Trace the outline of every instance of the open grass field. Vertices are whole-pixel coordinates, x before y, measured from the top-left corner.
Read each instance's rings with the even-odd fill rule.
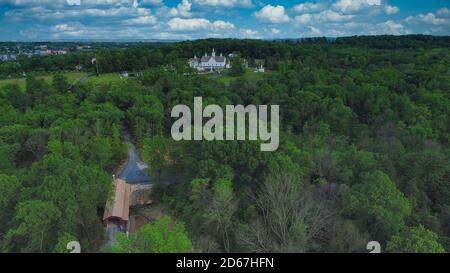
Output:
[[[126,81],[127,78],[122,77],[118,74],[120,73],[109,73],[105,74],[102,74],[97,77],[98,76],[93,76],[89,77],[86,81],[87,83],[100,84],[114,83],[115,82]]]
[[[89,77],[83,82],[87,83],[98,84],[104,84],[122,81],[126,81],[126,78],[122,78],[118,73],[109,73],[105,74],[101,74],[100,76],[93,76]],[[18,84],[21,90],[25,90],[26,79],[24,77],[22,78],[6,79],[0,80],[0,88],[6,85],[11,84]],[[83,78],[87,74],[83,72],[69,72],[64,74],[67,78],[69,83],[73,83]],[[43,79],[51,83],[52,79],[53,79],[53,75],[47,75],[43,76],[39,76],[36,78]]]
[[[26,80],[24,77],[22,78],[6,79],[0,80],[0,88],[6,85],[11,84],[18,84],[21,90],[25,90],[25,84]],[[72,83],[79,79],[85,75],[85,73],[81,72],[69,72],[64,74],[67,78],[69,83]],[[46,80],[45,81],[51,82],[53,78],[53,75],[46,75],[44,76],[38,76],[37,78]]]
[[[250,80],[259,80],[263,79],[265,75],[270,74],[270,72],[260,73],[255,73],[253,69],[247,69],[246,74],[240,77],[227,76],[219,76],[218,79],[221,82],[225,84],[229,84],[234,81],[240,78],[244,78]]]

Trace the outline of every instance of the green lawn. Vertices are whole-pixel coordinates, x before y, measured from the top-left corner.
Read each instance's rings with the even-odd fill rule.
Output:
[[[25,90],[25,78],[16,78],[14,79],[6,79],[0,80],[0,88],[6,85],[11,84],[18,84],[20,88],[20,89]],[[69,83],[73,83],[74,82],[85,75],[85,73],[79,72],[69,72],[64,74],[67,78]],[[44,76],[39,76],[36,78],[43,79],[46,81],[50,81],[53,79],[53,75],[48,75]]]
[[[229,84],[239,78],[244,78],[250,80],[259,80],[263,79],[265,75],[269,74],[271,72],[259,73],[255,73],[253,69],[247,69],[246,74],[240,77],[226,76],[219,76],[218,79],[221,82],[225,84]]]
[[[105,74],[101,74],[100,76],[92,76],[87,78],[86,82],[96,84],[104,84],[114,82],[125,81],[127,78],[120,78],[120,75],[117,73],[109,73]],[[6,85],[11,84],[18,84],[21,90],[25,90],[25,86],[26,78],[16,78],[14,79],[6,79],[0,80],[0,88]],[[74,83],[87,74],[83,72],[67,72],[69,73],[64,73],[69,83]],[[43,76],[39,76],[36,78],[43,79],[46,81],[51,82],[53,78],[53,75],[47,75]]]
[[[115,82],[126,81],[127,78],[120,78],[122,77],[118,74],[120,73],[108,73],[106,74],[102,74],[97,77],[98,76],[92,76],[87,79],[87,83],[100,84],[112,83]]]

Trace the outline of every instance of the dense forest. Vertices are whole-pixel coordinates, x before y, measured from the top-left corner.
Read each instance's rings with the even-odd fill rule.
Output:
[[[380,241],[383,252],[450,252],[450,39],[425,36],[340,37],[335,41],[316,39],[304,41],[203,40],[161,45],[139,44],[127,49],[115,48],[41,58],[23,59],[7,65],[16,67],[17,73],[28,72],[25,91],[14,84],[0,88],[0,249],[5,252],[60,252],[68,239],[78,239],[87,252],[110,251],[103,247],[105,239],[101,218],[103,206],[111,193],[111,173],[127,155],[120,133],[125,128],[130,131],[146,162],[157,186],[152,195],[158,205],[165,208],[168,217],[141,231],[132,241],[123,239],[114,251],[125,252],[155,251],[236,252],[366,252],[367,241]],[[174,142],[169,134],[173,121],[169,114],[173,106],[181,103],[192,106],[194,96],[202,96],[204,104],[255,104],[280,105],[281,119],[280,147],[277,152],[260,152],[258,141]],[[193,73],[187,66],[187,59],[213,49],[225,53],[236,52],[251,65],[262,59],[270,72],[257,80],[239,76],[227,85],[215,77]],[[82,63],[90,72],[95,70],[89,61],[96,56],[101,73],[126,70],[141,70],[140,78],[112,84],[70,84],[59,71],[73,70],[75,65]],[[162,231],[176,220],[172,241],[149,250],[141,247],[139,237],[166,236]],[[50,82],[32,76],[43,71],[55,73]],[[176,177],[178,182],[168,186],[158,182]]]

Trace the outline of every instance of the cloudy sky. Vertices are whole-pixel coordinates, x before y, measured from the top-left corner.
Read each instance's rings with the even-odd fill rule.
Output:
[[[415,33],[439,35],[450,35],[450,0],[287,0],[283,1],[279,0],[0,0],[0,40],[47,40],[112,39],[124,40],[139,39],[194,39],[210,37],[255,38],[291,38],[324,36],[333,37],[368,34],[392,34],[396,35]]]

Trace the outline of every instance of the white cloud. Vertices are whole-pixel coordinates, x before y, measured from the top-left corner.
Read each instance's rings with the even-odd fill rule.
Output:
[[[193,40],[194,38],[195,37],[189,34],[185,34],[169,32],[158,32],[155,36],[151,37],[154,39],[173,40]]]
[[[130,7],[133,5],[133,1],[127,0],[0,0],[0,4],[7,4],[15,6],[19,6],[23,7],[28,6],[52,7],[71,6],[116,6],[121,5]]]
[[[257,39],[261,37],[258,36],[259,32],[256,30],[249,29],[243,28],[241,28],[240,31],[240,36],[243,38]]]
[[[47,24],[50,24],[56,21],[82,21],[98,22],[100,23],[105,22],[105,18],[112,20],[122,20],[145,16],[151,16],[150,9],[125,7],[121,6],[122,7],[104,9],[98,8],[72,9],[64,9],[56,10],[43,7],[34,7],[23,9],[15,9],[5,12],[5,17],[14,21],[21,21],[28,20],[33,21],[37,20]]]
[[[326,10],[314,15],[314,19],[326,22],[339,22],[351,20],[351,19],[355,17],[353,15],[349,15],[341,14],[337,12],[330,10]]]
[[[306,14],[299,15],[295,17],[295,22],[299,25],[303,25],[308,24],[312,22],[319,23],[327,23],[331,22],[332,23],[343,22],[348,21],[353,19],[355,17],[352,15],[344,15],[331,10],[325,10],[321,12],[314,14],[304,13]]]
[[[281,31],[279,29],[275,28],[271,28],[270,31],[272,35],[276,35],[280,33]]]
[[[213,23],[214,28],[219,29],[233,29],[235,28],[234,24],[230,23],[231,22],[227,22],[220,20],[218,20],[214,22]]]
[[[191,15],[191,11],[192,3],[189,2],[189,0],[181,0],[183,1],[179,4],[178,4],[176,8],[172,8],[169,12],[171,16],[177,16],[186,17],[190,17]]]
[[[200,18],[185,19],[181,18],[174,18],[167,22],[170,30],[175,31],[188,31],[211,30],[230,30],[235,28],[234,24],[220,20],[215,21],[211,23],[208,19]]]
[[[256,0],[176,0],[174,5],[166,6],[170,1],[156,0],[0,0],[0,6],[7,5],[0,28],[0,37],[11,37],[4,33],[8,24],[15,24],[19,29],[16,34],[40,38],[52,37],[62,38],[66,37],[97,38],[112,38],[117,37],[175,39],[193,39],[209,37],[242,37],[246,38],[277,37],[282,34],[287,37],[308,36],[341,36],[369,34],[396,34],[419,33],[441,35],[450,35],[450,7],[438,9],[432,12],[424,12],[420,14],[414,14],[404,19],[389,20],[392,14],[399,14],[400,8],[388,0],[296,0],[297,5],[287,6],[270,1]],[[243,18],[248,11],[244,12],[235,8],[254,7],[258,6],[251,18]],[[255,19],[268,24],[259,24],[252,29],[244,28],[246,22]],[[234,22],[244,22],[242,26]]]
[[[350,14],[358,13],[359,12],[372,8],[377,8],[381,6],[382,4],[381,0],[338,0],[333,6],[334,9],[343,13]]]
[[[136,1],[137,6],[142,6],[140,7],[149,6],[159,6],[163,5],[163,0],[134,0],[135,3]]]
[[[85,27],[78,23],[68,23],[66,24],[58,24],[52,27],[50,30],[53,34],[53,37],[58,38],[62,36],[78,37],[82,35],[86,34],[86,32],[84,28]]]
[[[294,6],[294,11],[298,13],[308,13],[320,11],[326,8],[326,4],[322,3],[305,2],[305,3]]]
[[[129,19],[123,21],[124,24],[129,25],[155,25],[157,22],[158,21],[156,17],[152,15],[148,15],[146,16],[145,16]]]
[[[450,19],[445,17],[446,15],[446,11],[442,9],[435,14],[436,13],[419,14],[415,16],[410,16],[405,19],[406,22],[410,24],[421,24],[425,23],[426,24],[430,24],[434,26],[441,26],[446,25],[450,26]]]
[[[73,26],[69,26],[68,24],[58,24],[60,25],[55,25],[53,28],[54,31],[71,31],[75,29]]]
[[[410,33],[411,32],[407,29],[400,23],[389,20],[390,21],[387,21],[378,25],[378,29],[373,31],[377,32],[375,33],[378,34],[387,34],[398,35],[402,35]]]
[[[437,15],[443,17],[450,17],[450,9],[446,8],[442,8],[437,11]]]
[[[71,6],[74,5],[78,5],[78,7],[81,3],[81,0],[67,0],[67,4]]]
[[[391,14],[395,14],[399,12],[399,8],[395,6],[386,5],[385,8],[385,10],[386,14],[391,15]]]
[[[310,22],[313,18],[314,17],[310,14],[306,13],[295,17],[295,22],[300,25],[306,24]]]
[[[178,31],[189,31],[205,29],[209,28],[211,26],[211,22],[209,20],[201,18],[191,19],[174,18],[167,22],[171,30]]]
[[[194,3],[199,5],[202,6],[224,7],[230,8],[233,7],[248,7],[252,6],[252,1],[250,0],[194,0]]]
[[[308,27],[310,31],[311,36],[320,36],[322,35],[322,31],[318,28],[312,26],[308,26]]]
[[[260,20],[272,23],[286,23],[290,21],[290,20],[289,16],[285,13],[285,9],[284,6],[278,5],[279,6],[266,5],[259,11],[255,13],[255,16]]]

